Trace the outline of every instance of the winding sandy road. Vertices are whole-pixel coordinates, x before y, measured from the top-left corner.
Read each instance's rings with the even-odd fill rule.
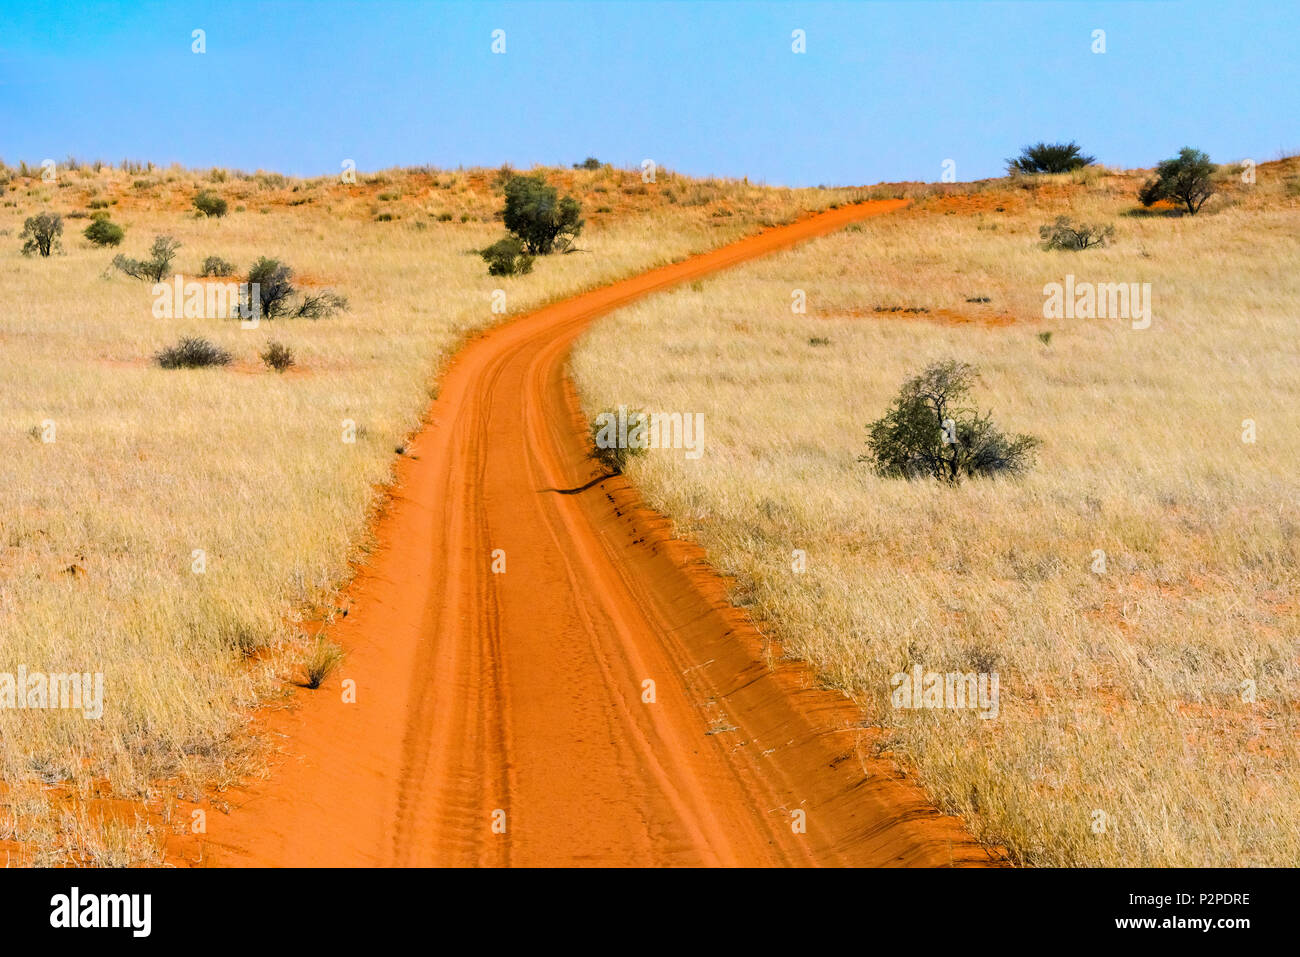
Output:
[[[875,756],[857,710],[841,696],[817,689],[805,669],[775,657],[770,668],[758,632],[726,599],[725,587],[691,545],[673,540],[620,476],[595,482],[582,419],[564,369],[571,344],[594,318],[635,298],[903,206],[891,200],[834,210],[546,307],[477,338],[452,363],[426,425],[401,463],[393,502],[377,527],[380,547],[350,589],[351,613],[331,630],[349,657],[319,692],[297,695],[299,704],[268,719],[285,744],[268,778],[230,796],[230,814],[210,813],[200,863],[208,865],[644,865],[969,864],[991,860],[954,818],[941,816],[891,764]],[[356,681],[356,703],[341,702],[339,679]],[[492,571],[496,549],[504,550],[505,573]],[[642,700],[646,679],[656,683],[653,703]]]

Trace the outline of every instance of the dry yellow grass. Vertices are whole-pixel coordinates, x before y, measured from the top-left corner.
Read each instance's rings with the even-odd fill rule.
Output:
[[[397,453],[427,407],[441,365],[465,336],[506,318],[491,311],[493,289],[505,290],[509,314],[712,247],[769,221],[847,198],[848,191],[775,191],[733,182],[700,183],[661,172],[660,183],[643,191],[637,174],[607,170],[553,174],[590,201],[598,187],[628,195],[610,214],[593,214],[574,254],[544,258],[526,278],[490,278],[475,251],[501,236],[492,171],[392,171],[355,185],[165,170],[136,173],[63,171],[53,185],[7,173],[0,218],[0,477],[0,670],[103,672],[106,685],[103,719],[87,721],[80,712],[0,710],[0,848],[24,847],[26,861],[116,863],[157,860],[162,838],[130,820],[102,823],[77,808],[89,794],[148,801],[229,781],[258,766],[246,729],[249,710],[299,676],[314,645],[295,623],[330,618],[353,559],[363,556],[367,521]],[[205,257],[216,254],[244,269],[260,254],[283,259],[314,288],[331,288],[352,301],[347,313],[318,321],[278,319],[247,330],[231,319],[153,319],[150,285],[110,269],[114,251],[93,248],[79,236],[89,219],[66,219],[63,256],[25,258],[19,254],[22,220],[40,210],[82,211],[99,202],[128,230],[121,252],[140,258],[156,234],[170,234],[183,243],[173,271],[194,277]],[[231,367],[162,371],[149,358],[184,335],[203,335],[235,355]],[[213,188],[231,203],[224,220],[195,218],[189,203],[198,188]],[[272,338],[292,348],[298,364],[283,376],[265,369],[258,357]],[[400,219],[375,221],[376,209],[399,208]],[[344,420],[356,422],[356,442],[344,442]]]
[[[916,206],[684,290],[659,295],[601,321],[578,347],[574,373],[588,411],[619,406],[705,414],[705,452],[699,460],[660,450],[633,459],[628,472],[645,496],[737,580],[734,598],[831,684],[850,692],[940,804],[963,815],[982,839],[1006,844],[1017,861],[1045,865],[1293,865],[1300,859],[1299,616],[1297,602],[1300,400],[1300,273],[1300,171],[1295,160],[1261,167],[1255,188],[1232,183],[1195,218],[1131,215],[1138,176],[1102,172],[955,188],[909,188]],[[876,477],[864,462],[866,424],[883,414],[903,380],[938,358],[972,361],[982,373],[975,399],[1005,429],[1042,438],[1037,467],[1023,480],[970,481],[956,488]],[[1043,287],[1069,273],[1084,281],[1151,282],[1155,319],[1147,330],[1118,319],[1044,320]],[[1000,717],[983,721],[969,711],[895,709],[890,677],[917,664],[934,671],[1000,673]],[[1036,229],[1062,213],[1118,227],[1114,246],[1080,253],[1042,252]],[[790,310],[795,288],[807,293],[807,315]],[[794,550],[807,552],[807,572],[793,571]],[[1254,444],[1242,441],[1246,419],[1258,429]],[[1096,549],[1105,552],[1105,573],[1094,572]]]

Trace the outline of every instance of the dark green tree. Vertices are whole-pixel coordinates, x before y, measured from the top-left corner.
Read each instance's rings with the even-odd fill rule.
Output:
[[[514,176],[506,182],[504,189],[505,199],[504,226],[523,243],[527,252],[536,255],[545,255],[557,250],[562,251],[569,247],[584,225],[578,202],[569,195],[560,200],[556,188],[548,185],[540,175],[532,176]]]
[[[1165,160],[1158,164],[1155,177],[1144,184],[1137,195],[1143,206],[1149,207],[1159,200],[1164,199],[1182,203],[1189,214],[1195,215],[1205,202],[1215,191],[1212,179],[1215,169],[1206,153],[1189,147],[1184,147],[1176,158]]]
[[[28,257],[34,252],[38,252],[41,257],[49,257],[52,251],[60,246],[58,238],[63,233],[63,219],[58,213],[44,212],[26,219],[21,237],[25,241],[21,252]]]
[[[292,281],[293,270],[278,260],[263,256],[258,259],[250,269],[247,280],[251,294],[252,287],[256,284],[260,305],[260,317],[268,319],[272,319],[284,313],[289,307],[289,301],[296,291]]]
[[[929,477],[955,486],[962,478],[1021,473],[1033,464],[1033,451],[1040,441],[1030,435],[1005,436],[992,424],[990,412],[982,415],[976,409],[963,406],[977,373],[971,365],[951,360],[932,364],[903,385],[887,414],[868,426],[868,453],[859,460],[870,462],[880,476],[912,479]]]
[[[221,217],[226,214],[228,207],[227,201],[212,190],[202,190],[194,197],[193,204],[198,211],[209,217]]]
[[[1050,144],[1042,142],[1024,147],[1018,157],[1007,160],[1007,171],[1013,174],[1056,173],[1068,172],[1091,164],[1095,161],[1095,157],[1082,154],[1080,145],[1072,142]]]

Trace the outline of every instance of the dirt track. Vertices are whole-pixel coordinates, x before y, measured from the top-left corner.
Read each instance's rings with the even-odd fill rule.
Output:
[[[964,864],[990,860],[955,820],[928,807],[919,790],[875,754],[856,708],[836,694],[818,690],[803,667],[775,659],[770,668],[758,632],[726,601],[725,587],[690,545],[673,540],[620,476],[597,482],[565,364],[571,344],[594,318],[628,301],[903,205],[892,201],[841,208],[544,308],[472,341],[451,365],[425,427],[400,465],[397,492],[377,531],[381,546],[350,589],[351,611],[331,632],[349,656],[320,691],[298,694],[299,707],[269,716],[271,730],[284,735],[283,755],[268,779],[233,795],[231,814],[209,813],[203,865],[603,865]],[[339,679],[356,681],[357,703],[341,703]],[[494,549],[505,550],[506,573],[492,572]],[[644,680],[656,682],[655,703],[642,702]],[[805,813],[806,833],[797,833],[797,810]]]

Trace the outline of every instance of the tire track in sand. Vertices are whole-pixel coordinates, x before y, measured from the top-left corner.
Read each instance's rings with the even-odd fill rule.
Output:
[[[232,812],[210,815],[203,847],[173,845],[173,858],[219,865],[649,865],[971,864],[996,861],[953,818],[940,815],[892,764],[876,755],[859,711],[840,695],[817,688],[806,668],[773,655],[746,616],[727,602],[725,585],[691,544],[671,539],[664,520],[643,507],[622,476],[593,483],[584,424],[565,366],[571,345],[596,317],[638,298],[905,205],[885,200],[833,210],[545,307],[476,338],[452,361],[424,427],[399,465],[396,490],[376,529],[379,545],[350,587],[351,613],[330,629],[349,657],[324,687],[265,719],[284,744],[268,778],[226,795]],[[338,678],[356,681],[357,703],[340,702]],[[492,574],[492,550],[505,549],[507,572]],[[642,704],[642,681],[656,681],[657,702]],[[796,810],[805,812],[806,833],[792,828]]]

